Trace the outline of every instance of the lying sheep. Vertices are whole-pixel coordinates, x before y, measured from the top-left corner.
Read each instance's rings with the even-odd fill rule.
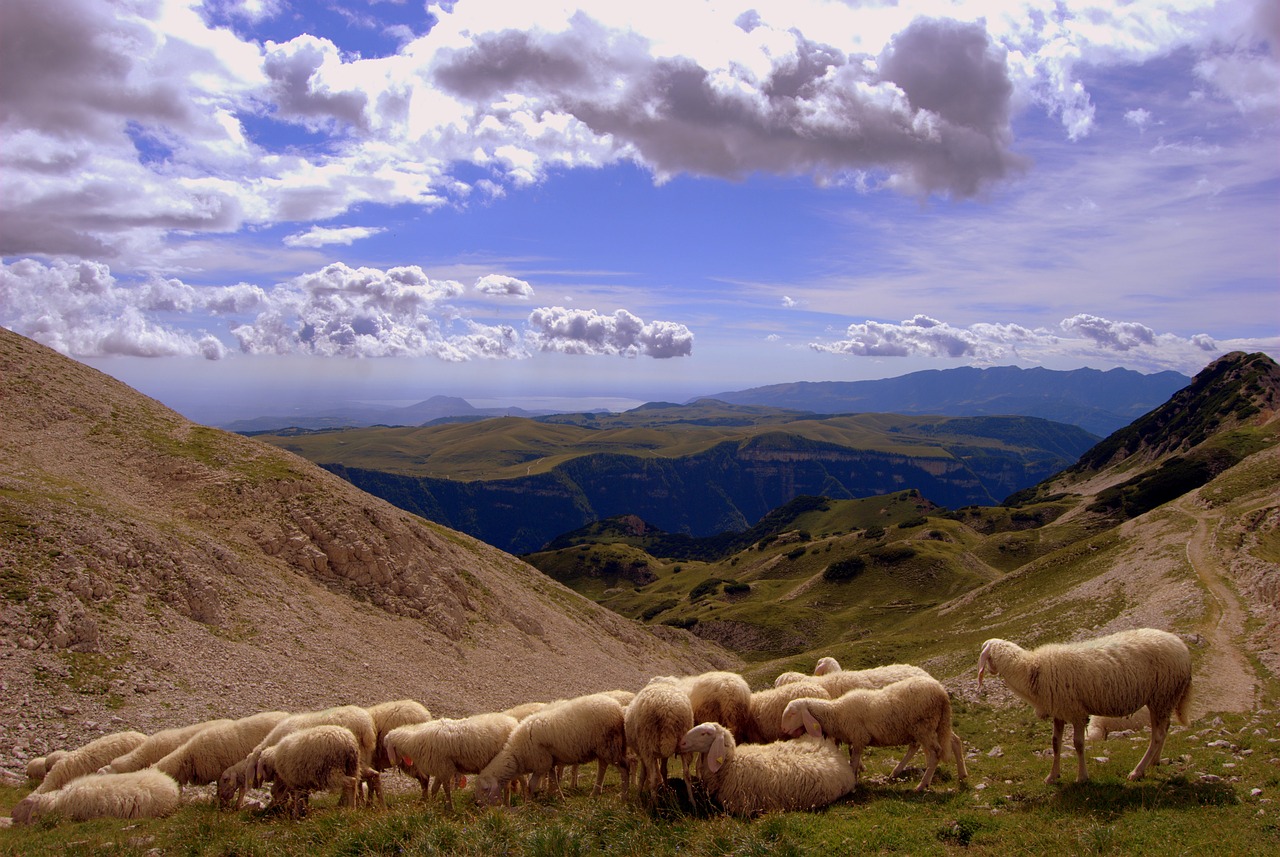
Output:
[[[636,695],[625,711],[624,726],[627,747],[638,759],[637,789],[654,793],[667,782],[668,759],[676,754],[680,740],[694,725],[693,708],[688,696],[679,686],[677,678],[661,677],[654,679]],[[687,791],[690,781],[690,754],[681,754],[682,772]]]
[[[31,824],[48,813],[78,821],[109,817],[129,819],[162,817],[173,813],[180,805],[178,785],[172,778],[152,768],[139,771],[116,774],[89,774],[73,779],[57,790],[45,793],[31,793],[16,805],[11,812],[14,824]]]
[[[1148,749],[1129,776],[1130,781],[1141,778],[1150,764],[1157,763],[1167,734],[1171,715],[1176,715],[1180,723],[1187,725],[1191,694],[1191,656],[1184,642],[1172,633],[1146,628],[1120,632],[1080,643],[1044,645],[1030,652],[1001,638],[986,641],[979,657],[978,686],[981,691],[985,671],[1002,677],[1013,692],[1032,705],[1038,718],[1053,718],[1053,763],[1045,783],[1054,783],[1059,779],[1062,731],[1066,722],[1073,723],[1073,740],[1078,762],[1078,783],[1088,780],[1085,758],[1085,727],[1089,715],[1129,716],[1146,704],[1150,714],[1152,733]]]
[[[133,750],[114,759],[107,765],[99,769],[99,773],[127,773],[149,767],[185,743],[192,737],[204,729],[216,725],[224,725],[235,721],[223,719],[202,722],[183,727],[178,727],[162,730],[151,735]]]
[[[55,764],[67,755],[68,751],[62,750],[54,750],[44,756],[36,757],[28,761],[26,768],[26,773],[29,781],[34,785],[39,785]]]
[[[679,685],[688,695],[694,711],[695,722],[718,722],[729,728],[736,740],[743,740],[748,721],[751,692],[746,680],[739,674],[726,671],[713,671],[679,678]]]
[[[960,780],[967,776],[960,739],[952,732],[952,710],[949,696],[944,686],[934,678],[913,677],[873,690],[852,690],[833,700],[797,699],[787,705],[781,719],[781,730],[794,736],[803,732],[812,737],[827,737],[849,746],[849,764],[856,780],[862,769],[861,755],[865,748],[908,745],[908,751],[893,772],[893,776],[901,774],[917,747],[923,747],[926,757],[926,770],[915,791],[922,791],[930,785],[939,760],[955,759]]]
[[[681,753],[703,753],[702,781],[708,792],[727,811],[736,815],[749,816],[768,811],[810,810],[830,804],[854,789],[855,778],[846,760],[832,741],[803,737],[797,740],[764,745],[736,745],[730,731],[719,723],[700,723],[681,739],[678,748]]]
[[[290,715],[286,711],[268,711],[229,721],[213,723],[195,734],[180,746],[154,763],[156,769],[171,776],[180,786],[201,785],[218,782],[223,773],[238,761],[246,757],[259,742],[280,722]]]
[[[69,752],[48,769],[44,778],[35,789],[36,793],[44,794],[61,788],[76,778],[96,772],[117,757],[132,751],[148,738],[145,734],[134,731],[123,731],[105,735]]]
[[[1131,715],[1121,717],[1097,715],[1091,715],[1088,720],[1086,730],[1086,741],[1095,741],[1106,740],[1110,734],[1117,732],[1135,732],[1150,728],[1151,722],[1149,710],[1144,706]]]
[[[294,819],[306,813],[310,791],[329,789],[337,778],[341,778],[340,806],[355,807],[358,787],[362,773],[361,748],[354,734],[347,727],[334,725],[319,725],[296,730],[281,738],[278,743],[264,749],[258,758],[255,779],[260,783],[273,782],[273,805],[283,805]]]
[[[807,680],[755,692],[750,697],[748,715],[744,739],[748,743],[770,743],[786,737],[780,726],[783,712],[789,702],[799,698],[814,697],[824,699],[830,698],[827,690],[815,681]]]
[[[392,730],[401,726],[426,722],[432,719],[431,713],[423,704],[411,699],[403,699],[395,701],[380,703],[366,708],[375,725],[375,746],[371,766],[380,771],[394,767],[394,760],[388,757],[383,743],[386,735]]]
[[[453,787],[458,774],[479,774],[501,752],[519,721],[504,713],[486,713],[459,719],[439,719],[424,723],[403,726],[389,732],[384,740],[385,750],[391,760],[420,782],[423,801],[427,801],[443,788],[446,806],[453,810]]]
[[[536,793],[542,780],[549,778],[559,792],[559,783],[552,775],[556,766],[573,765],[591,761],[599,762],[594,794],[601,794],[608,764],[616,765],[622,771],[624,796],[629,793],[629,773],[625,743],[624,707],[608,694],[594,694],[555,703],[519,722],[502,749],[479,774],[475,789],[477,802],[494,803],[506,784],[520,775],[530,773],[529,793]]]

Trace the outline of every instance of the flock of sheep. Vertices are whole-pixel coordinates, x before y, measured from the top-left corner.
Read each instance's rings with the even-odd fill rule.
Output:
[[[771,688],[752,693],[740,674],[720,671],[693,676],[655,678],[637,692],[611,691],[455,719],[434,718],[418,701],[400,700],[366,708],[348,705],[306,713],[266,712],[235,720],[216,720],[147,735],[136,732],[115,732],[75,749],[32,760],[27,773],[38,786],[11,810],[14,823],[29,823],[50,812],[69,819],[160,817],[178,809],[181,786],[216,784],[219,804],[226,809],[240,808],[247,789],[271,784],[271,803],[296,818],[304,814],[312,791],[337,788],[342,806],[383,804],[381,772],[397,768],[420,781],[424,802],[443,790],[447,808],[453,809],[453,788],[471,774],[477,803],[495,804],[517,789],[559,792],[562,770],[592,761],[598,763],[595,793],[600,794],[609,765],[620,769],[623,796],[629,796],[634,769],[638,792],[652,795],[668,787],[667,762],[679,756],[686,791],[695,779],[723,810],[743,817],[774,810],[806,810],[828,805],[856,788],[866,747],[907,747],[893,774],[900,774],[919,749],[926,765],[916,791],[928,788],[939,763],[951,760],[961,781],[967,776],[961,739],[953,732],[951,701],[944,686],[920,667],[898,664],[854,671],[824,657],[811,675],[784,672]],[[1146,707],[1151,728],[1150,747],[1129,777],[1136,780],[1158,759],[1172,715],[1187,724],[1192,665],[1186,644],[1168,632],[1141,628],[1080,643],[1043,646],[1030,652],[1006,640],[987,640],[979,659],[978,688],[989,671],[1054,725],[1051,783],[1058,779],[1062,728],[1072,722],[1080,782],[1086,779],[1084,744],[1088,718],[1129,716]]]

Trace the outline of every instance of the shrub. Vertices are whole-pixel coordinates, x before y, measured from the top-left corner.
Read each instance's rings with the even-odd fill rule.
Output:
[[[856,577],[864,571],[866,566],[865,560],[859,555],[838,560],[828,565],[822,574],[823,579],[829,582],[846,582]]]
[[[908,560],[916,556],[916,549],[906,545],[888,545],[871,551],[869,555],[879,563],[890,565]]]
[[[727,595],[735,596],[740,595],[745,595],[751,593],[751,588],[749,584],[741,582],[730,582],[725,584],[723,592]]]
[[[785,555],[786,558],[793,561],[798,559],[804,555],[807,549],[802,546],[788,551]]]

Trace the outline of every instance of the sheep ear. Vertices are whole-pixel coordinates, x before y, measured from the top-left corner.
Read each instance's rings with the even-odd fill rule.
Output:
[[[801,718],[807,733],[810,737],[819,738],[823,737],[823,731],[821,725],[812,715],[807,707],[800,707]]]
[[[705,757],[705,763],[710,773],[716,773],[722,766],[725,760],[726,752],[724,733],[720,732],[716,737],[708,751]]]

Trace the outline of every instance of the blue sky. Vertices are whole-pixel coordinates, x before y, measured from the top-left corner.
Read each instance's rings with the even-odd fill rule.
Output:
[[[1011,0],[1007,2],[780,0],[729,2],[368,2],[8,0],[0,40],[0,323],[101,369],[207,423],[338,398],[413,402],[442,392],[487,404],[629,404],[795,380],[864,379],[968,364],[1196,371],[1227,350],[1280,352],[1280,15],[1274,2]]]

